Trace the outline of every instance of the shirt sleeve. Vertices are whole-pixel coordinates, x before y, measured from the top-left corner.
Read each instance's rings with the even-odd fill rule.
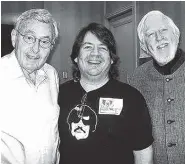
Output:
[[[56,108],[57,111],[58,109],[58,114],[59,116],[60,108],[58,104],[59,85],[59,77],[57,71],[52,67],[50,68],[52,68],[49,73],[50,80],[51,90],[51,91],[53,102]],[[60,139],[59,135],[58,126],[58,118],[57,118],[55,126],[55,138],[56,140],[53,146],[53,164],[59,164],[60,155],[59,150]]]
[[[148,108],[146,102],[144,98],[140,93],[141,92],[137,92],[134,97],[134,100],[132,104],[132,114],[131,112],[132,118],[131,124],[132,132],[131,136],[132,140],[132,146],[133,150],[141,150],[146,148],[151,145],[153,141],[152,130],[151,120]]]

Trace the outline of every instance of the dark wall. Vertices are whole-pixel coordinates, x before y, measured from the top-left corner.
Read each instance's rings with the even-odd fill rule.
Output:
[[[1,24],[12,24],[10,25],[14,24],[15,21],[20,14],[25,11],[30,9],[37,8],[44,8],[44,1],[33,1],[35,2],[31,1],[2,1],[1,4]]]
[[[107,1],[106,4],[106,14],[114,13],[114,12],[119,10],[124,7],[131,5],[132,5],[132,1]]]
[[[11,36],[11,32],[13,28],[13,25],[1,24],[1,57],[9,53],[13,50],[13,45],[12,47],[11,38],[10,40]]]

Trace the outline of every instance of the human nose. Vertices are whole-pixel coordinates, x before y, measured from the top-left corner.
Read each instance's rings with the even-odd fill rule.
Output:
[[[159,31],[155,33],[156,40],[159,41],[163,39],[163,36],[162,35]]]
[[[38,39],[36,39],[35,43],[33,45],[32,49],[34,53],[38,53],[39,52],[40,40]]]
[[[98,47],[94,46],[93,50],[92,50],[91,54],[96,55],[98,55],[99,52]]]

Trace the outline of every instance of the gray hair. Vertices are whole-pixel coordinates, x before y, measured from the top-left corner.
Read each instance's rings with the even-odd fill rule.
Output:
[[[167,22],[169,26],[170,27],[172,28],[175,38],[177,42],[178,45],[179,42],[180,32],[178,28],[175,24],[172,19],[165,15],[161,12],[156,10],[152,11],[151,11],[146,14],[141,20],[137,28],[138,35],[140,43],[140,46],[143,51],[147,52],[147,48],[145,44],[145,29],[146,25],[145,22],[147,18],[151,16],[156,17],[154,16],[158,15],[164,18]],[[140,57],[142,57],[141,55]]]
[[[27,11],[26,11],[20,15],[17,19],[16,23],[15,24],[15,30],[19,30],[21,27],[21,26],[25,21],[30,20],[37,20],[37,21],[49,24],[53,27],[53,41],[54,43],[57,38],[59,34],[58,30],[58,26],[57,23],[52,16],[47,10],[43,9],[32,9]]]

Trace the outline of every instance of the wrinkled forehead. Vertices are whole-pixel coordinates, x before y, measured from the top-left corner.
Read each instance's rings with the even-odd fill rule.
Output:
[[[28,19],[30,20],[26,20],[21,23],[19,27],[19,31],[22,32],[37,34],[40,36],[40,35],[43,36],[47,36],[51,37],[53,36],[53,32],[52,25],[48,23],[46,23],[33,19]]]
[[[155,15],[149,15],[146,19],[144,23],[144,27],[145,31],[151,30],[155,29],[153,30],[159,29],[165,27],[165,28],[169,28],[168,20],[162,15],[157,14]]]

